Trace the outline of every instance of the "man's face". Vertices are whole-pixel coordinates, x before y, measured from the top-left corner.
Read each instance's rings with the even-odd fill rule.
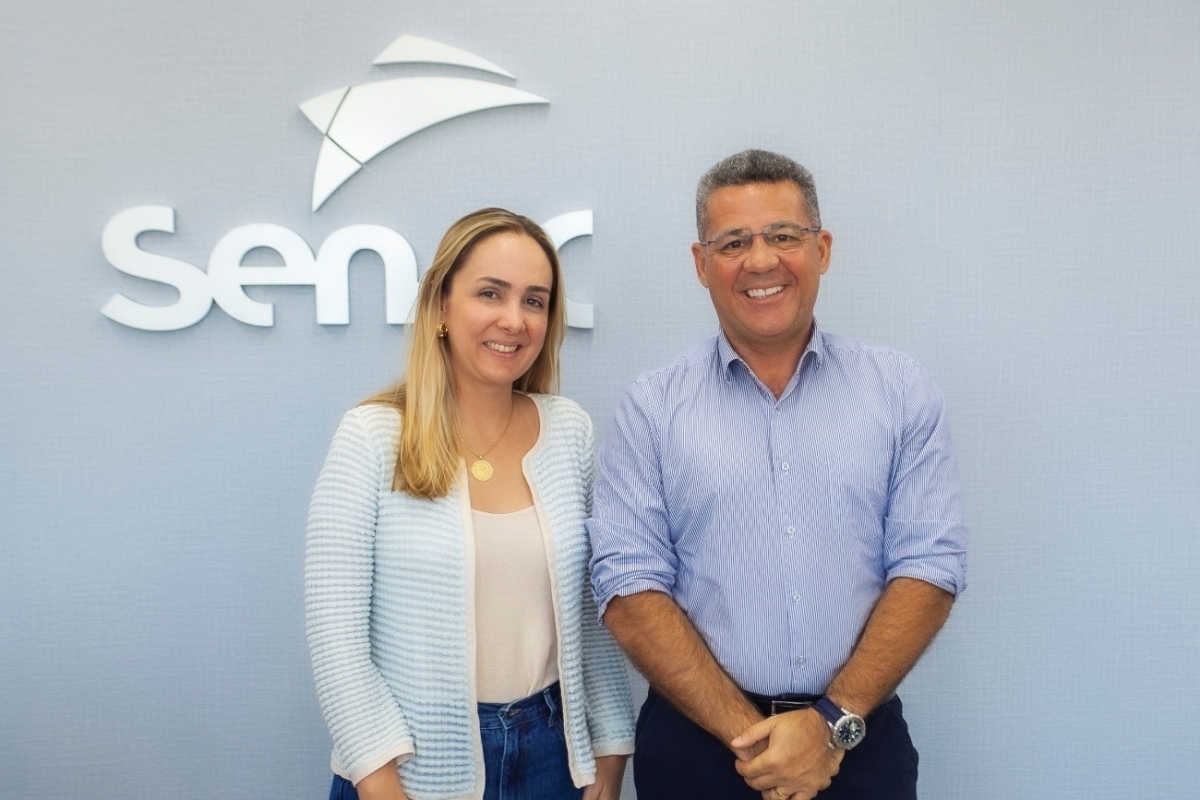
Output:
[[[825,230],[803,234],[800,246],[786,252],[776,249],[761,236],[754,236],[742,249],[723,253],[714,245],[692,244],[692,249],[699,281],[708,289],[723,331],[739,354],[769,356],[791,353],[807,344],[821,275],[828,269],[833,236]],[[790,182],[753,184],[717,189],[707,199],[708,225],[704,238],[712,241],[732,232],[755,234],[768,230],[787,230],[784,226],[811,227],[799,187]]]

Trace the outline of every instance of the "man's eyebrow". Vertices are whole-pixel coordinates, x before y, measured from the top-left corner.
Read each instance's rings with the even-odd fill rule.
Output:
[[[729,235],[742,235],[750,232],[749,229],[743,228],[732,228],[716,232],[713,236],[714,239]]]
[[[791,221],[779,221],[768,224],[763,230],[766,231],[773,231],[789,227],[806,227],[797,222]],[[758,233],[747,228],[733,228],[721,231],[714,235],[714,238],[730,235],[740,235],[752,233]]]
[[[486,283],[504,289],[512,289],[514,285],[510,282],[500,278],[489,276],[484,276],[477,279],[477,283]],[[549,295],[552,291],[547,287],[536,285],[532,285],[527,287],[526,291],[536,293]]]

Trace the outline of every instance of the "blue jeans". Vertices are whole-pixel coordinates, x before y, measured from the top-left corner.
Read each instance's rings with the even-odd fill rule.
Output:
[[[478,710],[485,771],[484,800],[579,800],[583,791],[574,787],[569,770],[564,734],[559,685],[555,684],[529,697],[506,704],[479,703]],[[357,792],[347,780],[335,775],[328,800],[358,800]]]

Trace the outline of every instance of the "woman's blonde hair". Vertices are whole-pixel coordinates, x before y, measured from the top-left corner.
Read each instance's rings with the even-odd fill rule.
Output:
[[[442,238],[431,266],[421,279],[410,335],[409,355],[403,381],[363,402],[394,406],[402,415],[399,449],[392,482],[392,490],[430,499],[446,496],[459,473],[458,443],[460,432],[447,337],[439,337],[442,304],[453,279],[476,246],[486,238],[506,232],[530,237],[540,246],[549,261],[552,272],[547,331],[541,352],[527,371],[514,382],[514,389],[532,393],[556,393],[559,381],[559,351],[566,329],[565,298],[558,254],[550,238],[532,219],[498,208],[487,208],[471,213],[454,223]]]

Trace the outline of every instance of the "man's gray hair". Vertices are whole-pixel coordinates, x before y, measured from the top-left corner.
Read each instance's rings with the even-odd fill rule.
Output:
[[[773,152],[755,149],[748,149],[724,159],[709,169],[699,181],[696,197],[696,218],[698,238],[704,240],[708,223],[707,203],[711,194],[718,189],[758,183],[771,183],[790,182],[796,185],[802,194],[806,213],[812,225],[821,225],[815,183],[809,171],[790,158]]]

